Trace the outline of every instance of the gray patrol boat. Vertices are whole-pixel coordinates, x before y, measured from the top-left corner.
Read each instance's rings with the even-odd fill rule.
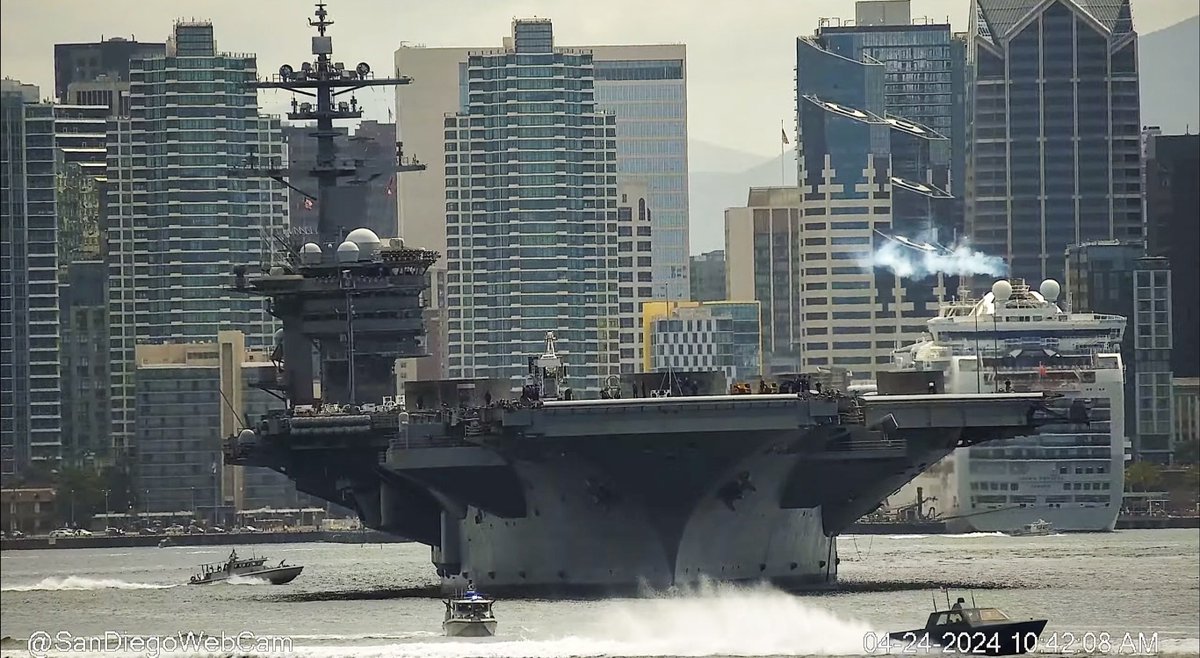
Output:
[[[270,467],[294,480],[299,490],[356,510],[364,525],[428,545],[445,592],[459,591],[468,580],[493,593],[667,587],[707,578],[734,581],[769,580],[790,588],[822,588],[837,583],[836,536],[908,481],[956,448],[1031,433],[1045,411],[1041,394],[940,395],[940,373],[907,373],[880,384],[879,395],[860,398],[783,382],[788,393],[731,395],[721,375],[691,372],[686,387],[660,374],[628,375],[610,383],[602,399],[575,399],[565,391],[565,371],[550,339],[545,353],[530,364],[531,382],[516,396],[509,380],[408,381],[400,398],[393,369],[396,359],[425,355],[423,311],[430,267],[440,255],[360,228],[346,233],[336,224],[349,218],[332,206],[351,186],[338,187],[338,178],[356,176],[355,162],[336,158],[333,121],[361,117],[357,104],[333,101],[337,94],[367,86],[409,84],[409,78],[375,79],[364,62],[352,70],[333,62],[326,10],[318,4],[312,60],[256,84],[315,96],[316,102],[295,105],[288,119],[316,121],[317,231],[287,235],[289,263],[260,274],[236,268],[233,289],[269,298],[271,312],[283,322],[277,337],[275,379],[260,383],[287,402],[225,443],[228,464]],[[423,168],[397,144],[397,171],[418,171]]]

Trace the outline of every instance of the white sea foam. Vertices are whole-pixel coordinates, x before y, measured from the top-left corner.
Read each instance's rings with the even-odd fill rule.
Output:
[[[0,591],[26,592],[31,591],[60,591],[73,590],[78,591],[112,589],[138,590],[143,589],[164,589],[177,586],[172,584],[161,584],[139,583],[107,578],[91,578],[76,576],[68,576],[66,577],[47,577],[33,584],[1,587]]]

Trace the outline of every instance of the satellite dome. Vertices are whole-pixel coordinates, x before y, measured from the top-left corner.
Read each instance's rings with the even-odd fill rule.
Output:
[[[348,263],[355,262],[359,259],[360,249],[358,245],[354,242],[347,240],[340,244],[337,249],[337,258],[340,263]]]
[[[273,344],[276,346],[280,346],[283,344],[284,336],[284,329],[279,329],[274,332],[273,339]]]
[[[1061,291],[1061,286],[1055,279],[1047,279],[1039,285],[1039,292],[1046,301],[1051,302],[1056,302],[1060,295]]]
[[[300,251],[300,259],[302,264],[309,265],[319,264],[322,257],[322,252],[321,247],[317,244],[310,242],[303,245]]]
[[[238,436],[238,443],[254,443],[257,439],[256,433],[250,429],[243,429]]]
[[[350,232],[346,237],[347,241],[356,244],[359,250],[359,260],[369,260],[375,256],[379,251],[381,247],[381,243],[380,239],[371,229],[359,228]]]
[[[992,287],[992,293],[995,301],[1001,302],[1005,302],[1010,299],[1012,292],[1012,285],[1006,280],[997,280]]]

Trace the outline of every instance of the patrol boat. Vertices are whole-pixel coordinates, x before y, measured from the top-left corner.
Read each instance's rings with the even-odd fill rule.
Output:
[[[889,633],[889,639],[892,644],[889,650],[903,652],[910,649],[937,647],[953,653],[996,656],[1018,655],[1037,650],[1039,637],[1048,620],[1043,619],[1013,620],[997,608],[989,608],[967,607],[963,598],[958,598],[956,603],[945,610],[937,610],[935,597],[935,610],[929,616],[925,628]]]
[[[239,559],[236,550],[232,550],[228,559],[223,563],[202,565],[200,573],[191,576],[189,584],[195,585],[208,584],[227,580],[235,576],[265,580],[277,585],[287,583],[295,579],[302,571],[303,567],[298,565],[287,565],[285,559],[274,567],[264,566],[266,557],[252,557],[248,559]]]
[[[497,623],[492,611],[493,600],[477,592],[472,587],[458,597],[447,599],[443,628],[446,636],[461,637],[489,637],[495,635]]]

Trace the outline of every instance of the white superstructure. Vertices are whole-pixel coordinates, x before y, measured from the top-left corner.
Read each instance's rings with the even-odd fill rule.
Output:
[[[991,292],[974,301],[967,292],[958,300],[942,305],[938,316],[928,321],[928,339],[894,353],[894,364],[900,369],[939,370],[945,373],[945,393],[1042,391],[1063,396],[1051,403],[1062,411],[1064,421],[1045,426],[1037,434],[957,450],[902,489],[892,501],[913,501],[920,486],[929,515],[946,520],[953,531],[1008,531],[1043,518],[1060,531],[1112,531],[1121,505],[1127,444],[1124,434],[1123,366],[1119,348],[1126,321],[1122,316],[1064,312],[1056,305],[1061,286],[1054,280],[1046,280],[1033,292],[1022,280],[996,281]],[[1072,402],[1081,398],[1086,406],[1091,423],[1071,422],[1067,414]]]

